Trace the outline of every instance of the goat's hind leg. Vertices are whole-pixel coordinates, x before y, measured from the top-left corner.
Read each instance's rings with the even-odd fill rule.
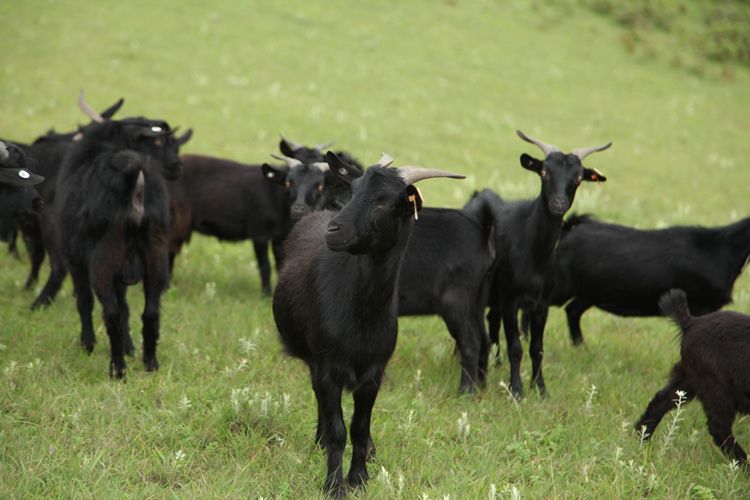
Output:
[[[572,344],[576,346],[583,344],[584,340],[582,336],[582,332],[580,322],[582,316],[593,304],[585,300],[577,298],[573,298],[565,307],[569,332]]]
[[[736,413],[736,409],[734,405],[734,401],[731,394],[712,393],[710,397],[702,401],[705,413],[707,418],[709,431],[715,443],[722,451],[726,456],[742,464],[747,462],[747,454],[733,436],[732,427]]]

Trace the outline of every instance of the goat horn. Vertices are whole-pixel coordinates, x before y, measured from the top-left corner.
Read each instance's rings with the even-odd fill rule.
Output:
[[[578,148],[572,151],[571,155],[572,154],[578,157],[582,161],[586,157],[592,153],[605,150],[612,146],[612,142],[611,141],[606,144],[599,146],[590,147],[586,148]]]
[[[280,134],[281,140],[285,142],[291,149],[295,151],[303,147],[301,144],[295,142],[284,137],[283,134]]]
[[[547,144],[537,139],[528,136],[519,130],[515,131],[519,137],[523,140],[537,146],[542,150],[545,155],[545,157],[554,152],[559,152],[559,148],[553,145]]]
[[[312,163],[312,167],[317,167],[320,171],[324,173],[330,170],[328,163],[324,162],[316,162]]]
[[[9,154],[6,145],[1,140],[0,143],[0,161],[4,161],[9,158]]]
[[[376,165],[383,167],[387,167],[393,163],[394,161],[395,160],[386,153],[382,153],[382,155]]]
[[[292,168],[296,166],[300,166],[304,164],[301,161],[294,158],[288,157],[282,154],[276,154],[272,153],[271,156],[274,158],[285,162],[289,168]]]
[[[93,121],[99,123],[104,123],[105,119],[86,102],[84,95],[84,91],[81,89],[78,99],[78,103],[79,107],[83,113],[89,117]]]
[[[327,149],[334,145],[336,143],[333,141],[327,143],[321,144],[314,146],[314,150],[315,149],[322,152],[322,150]]]
[[[409,166],[398,167],[398,172],[406,184],[410,185],[422,180],[430,178],[444,177],[458,179],[464,179],[465,176],[443,170]]]

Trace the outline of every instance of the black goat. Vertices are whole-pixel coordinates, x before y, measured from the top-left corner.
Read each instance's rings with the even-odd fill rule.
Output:
[[[132,352],[133,347],[128,328],[129,311],[126,299],[126,286],[143,280],[145,303],[143,314],[143,362],[148,372],[158,369],[156,350],[160,323],[160,297],[168,282],[168,236],[169,224],[168,195],[165,178],[173,179],[180,175],[179,143],[166,122],[135,118],[109,122],[97,116],[98,123],[85,132],[66,157],[59,177],[54,217],[59,248],[73,279],[78,310],[81,321],[81,343],[90,353],[94,346],[95,339],[91,315],[93,307],[92,288],[102,305],[105,324],[111,346],[110,377],[124,378],[126,366],[124,354]]]
[[[327,449],[327,472],[324,489],[328,494],[342,497],[344,493],[342,465],[346,434],[341,407],[341,395],[344,388],[353,390],[354,406],[351,428],[353,451],[348,483],[354,487],[367,481],[366,459],[374,450],[370,436],[370,418],[386,365],[396,345],[398,302],[396,290],[399,272],[412,225],[412,215],[421,208],[421,198],[413,184],[419,180],[432,177],[461,177],[446,172],[421,169],[401,169],[385,168],[391,161],[383,160],[362,174],[330,152],[325,156],[332,174],[342,181],[351,184],[352,198],[337,214],[329,211],[311,213],[296,224],[286,243],[287,259],[273,298],[273,313],[284,347],[290,355],[300,358],[308,365],[318,405],[318,423],[316,438]]]
[[[656,230],[642,230],[618,225],[599,222],[588,216],[572,216],[565,222],[557,251],[557,267],[555,289],[551,299],[553,305],[565,307],[572,342],[577,345],[583,342],[580,324],[581,315],[592,306],[623,316],[654,316],[659,314],[658,299],[671,288],[679,288],[687,293],[691,311],[700,316],[717,310],[731,302],[733,285],[750,260],[750,217],[730,225],[713,228],[679,226]]]
[[[184,243],[189,242],[193,230],[226,241],[239,241],[252,238],[261,279],[263,294],[271,294],[271,267],[268,255],[268,245],[270,240],[278,269],[283,261],[282,245],[291,225],[288,214],[288,193],[283,187],[266,181],[260,165],[250,165],[212,157],[187,154],[182,157],[183,175],[176,181],[169,183],[171,223],[170,234],[170,268]]]
[[[44,177],[45,181],[38,185],[37,190],[45,203],[38,217],[23,222],[19,227],[30,257],[31,267],[24,287],[29,290],[36,282],[46,253],[55,251],[55,241],[52,217],[57,176],[65,156],[75,141],[93,122],[83,126],[79,126],[77,131],[58,133],[51,129],[46,134],[39,137],[30,145],[16,143],[34,163],[34,171]],[[51,272],[48,283],[34,302],[32,309],[49,304],[54,298],[65,275],[61,260],[50,255]],[[109,120],[121,107],[125,100],[121,99],[101,112],[100,116]],[[84,100],[82,92],[78,100]],[[57,283],[58,274],[62,275]]]
[[[284,186],[289,192],[289,211],[290,221],[294,223],[311,211],[327,209],[340,209],[351,196],[349,185],[338,181],[330,172],[321,150],[331,144],[308,147],[286,139],[282,136],[279,146],[282,156],[275,156],[287,163],[287,169],[281,169],[267,164],[263,164],[263,170],[267,180]],[[336,151],[335,154],[343,161],[362,172],[362,166],[355,158],[345,151]]]
[[[29,279],[33,283],[34,274],[43,260],[45,251],[49,255],[50,267],[50,274],[41,291],[30,307],[35,310],[51,304],[59,291],[67,274],[62,254],[58,246],[58,237],[55,232],[54,213],[55,192],[58,184],[46,183],[42,196],[48,208],[41,213],[38,227],[24,228],[24,239],[28,244],[30,239],[42,244],[34,243],[32,254],[32,269]],[[53,180],[57,179],[58,172],[67,155],[87,131],[89,127],[97,125],[96,119],[108,120],[119,108],[123,100],[121,99],[102,114],[97,113],[85,100],[82,92],[78,100],[79,108],[93,120],[89,125],[80,128],[79,132],[62,134],[50,134],[38,140],[32,145],[32,149],[36,151],[40,162],[45,165],[44,171],[49,173]],[[178,147],[190,139],[193,131],[189,130],[176,140]],[[37,253],[40,248],[42,253]]]
[[[611,143],[602,146],[577,149],[565,155],[556,147],[529,137],[518,131],[519,137],[539,147],[546,154],[543,162],[524,153],[520,158],[521,167],[540,175],[541,191],[537,199],[495,204],[497,261],[489,304],[490,310],[488,314],[490,338],[496,344],[499,340],[500,321],[503,321],[511,372],[510,388],[515,397],[522,397],[523,391],[520,375],[520,364],[522,353],[518,327],[518,312],[520,308],[529,315],[531,335],[529,354],[532,361],[532,387],[535,383],[542,396],[547,394],[542,372],[543,337],[548,311],[549,298],[553,288],[554,254],[561,230],[562,218],[573,202],[576,191],[582,181],[604,182],[606,178],[596,170],[582,167],[581,161],[591,153],[607,149]]]
[[[29,168],[26,156],[21,148],[11,144],[0,143],[0,237],[9,238],[20,224],[28,223],[36,218],[43,205],[41,198],[34,187],[42,182],[45,178],[32,172]]]
[[[478,384],[483,384],[486,376],[489,343],[483,319],[483,312],[487,303],[488,277],[494,261],[494,241],[490,234],[494,220],[483,203],[472,199],[463,210],[424,208],[420,214],[420,222],[414,229],[408,245],[399,280],[399,316],[440,315],[455,341],[461,358],[460,392],[473,392]],[[338,180],[330,171],[328,164],[317,161],[308,165],[294,159],[286,158],[290,168],[287,172],[264,165],[264,171],[269,180],[285,183],[292,197],[292,218],[325,208],[337,210],[351,198],[351,186]],[[295,152],[304,151],[307,161],[317,160],[315,149],[297,145]],[[361,175],[361,167],[347,161],[351,168]],[[282,151],[286,150],[282,139]]]
[[[707,418],[708,428],[715,444],[730,458],[744,464],[748,456],[733,436],[732,428],[736,413],[750,414],[750,316],[730,311],[721,311],[693,318],[689,308],[687,296],[683,290],[671,290],[659,300],[659,306],[664,315],[668,316],[680,327],[681,359],[673,368],[667,385],[656,394],[635,426],[643,439],[649,439],[665,414],[681,403],[685,403],[696,397],[700,400]]]
[[[460,393],[473,392],[476,386],[485,382],[490,343],[483,319],[495,259],[493,219],[485,216],[484,206],[479,206],[473,198],[463,210],[431,208],[424,207],[419,215],[419,221],[414,228],[406,250],[398,285],[399,307],[398,316],[438,315],[443,319],[449,332],[454,339],[461,358]]]

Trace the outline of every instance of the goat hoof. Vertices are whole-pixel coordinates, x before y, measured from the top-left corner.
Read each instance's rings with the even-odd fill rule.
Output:
[[[346,497],[344,485],[342,484],[336,484],[332,481],[326,480],[323,487],[323,491],[326,498],[330,498],[339,500],[343,500]]]
[[[126,381],[126,366],[124,362],[120,363],[113,361],[110,364],[110,378],[117,380],[121,380]]]
[[[95,344],[95,341],[87,340],[81,340],[81,344],[82,346],[86,351],[89,355],[93,352]]]
[[[356,488],[364,484],[368,481],[369,477],[366,469],[363,465],[363,467],[355,469],[350,469],[347,479],[348,484],[352,488]]]
[[[159,368],[159,364],[157,359],[156,356],[152,356],[154,357],[144,357],[144,366],[146,370],[146,371],[150,372],[157,371]]]

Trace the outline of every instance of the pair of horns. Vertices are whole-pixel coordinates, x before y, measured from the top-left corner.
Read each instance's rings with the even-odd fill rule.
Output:
[[[521,139],[535,145],[541,149],[545,155],[545,157],[554,152],[559,152],[560,150],[557,146],[545,143],[542,141],[529,136],[518,130],[516,132]],[[608,149],[612,145],[612,141],[603,145],[591,147],[574,149],[571,154],[578,157],[581,161],[586,157],[592,153]]]
[[[280,136],[282,141],[286,142],[291,149],[295,151],[301,148],[306,147],[296,142],[286,138],[281,134]],[[330,148],[335,142],[328,142],[330,143],[325,143],[313,146],[313,149],[318,150],[316,151],[322,152],[322,150]]]

